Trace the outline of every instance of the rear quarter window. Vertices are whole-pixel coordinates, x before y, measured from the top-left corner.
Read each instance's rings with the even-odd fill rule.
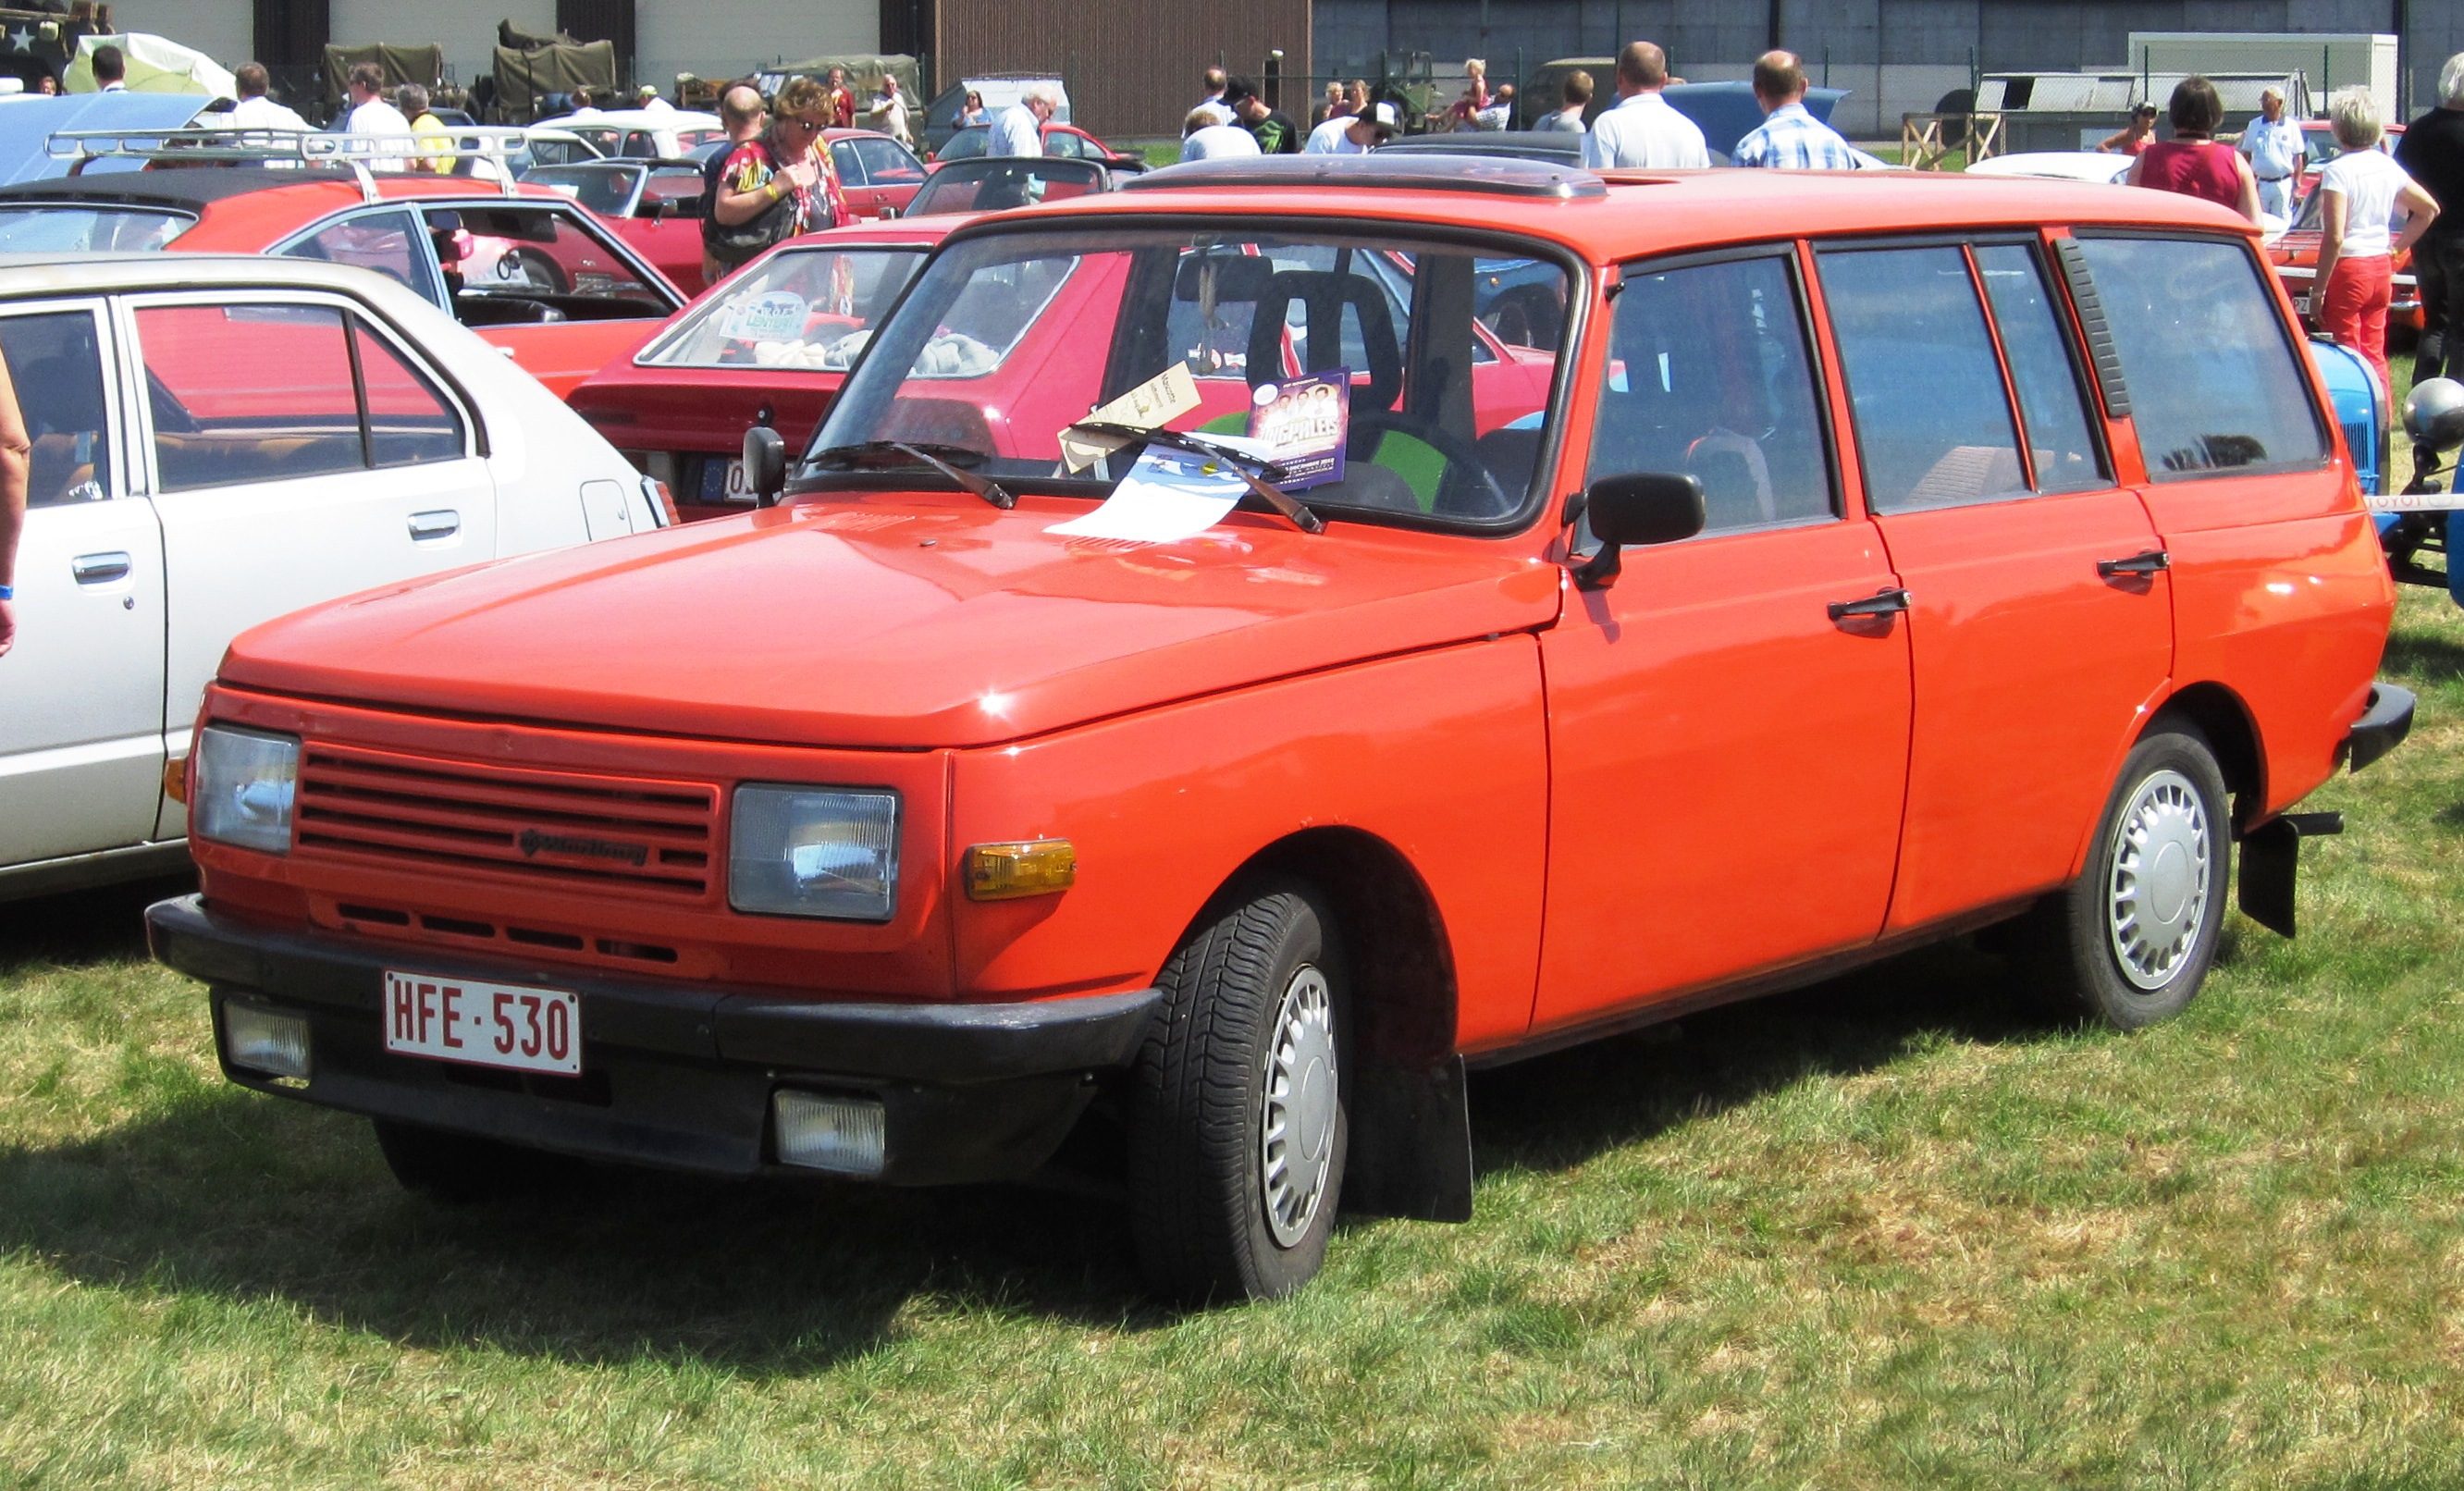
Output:
[[[2254,254],[2238,240],[2081,236],[2079,243],[2112,334],[2149,479],[2158,483],[2251,472],[2318,468],[2328,458],[2327,437],[2299,361],[2299,351]]]

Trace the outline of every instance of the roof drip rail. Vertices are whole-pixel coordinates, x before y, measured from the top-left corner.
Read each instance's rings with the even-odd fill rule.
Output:
[[[1239,157],[1198,161],[1160,167],[1126,181],[1120,189],[1131,191],[1228,187],[1330,187],[1341,190],[1448,191],[1556,200],[1602,198],[1608,193],[1603,179],[1588,170],[1566,164],[1465,153],[1375,151],[1365,155]]]
[[[345,166],[355,174],[364,201],[379,200],[373,170],[405,171],[412,162],[482,161],[492,163],[503,196],[517,196],[510,159],[526,133],[517,126],[465,126],[437,135],[301,132],[282,129],[190,127],[167,129],[58,131],[48,137],[45,149],[53,159],[75,159],[68,175],[79,175],[97,159],[141,160],[152,165]]]

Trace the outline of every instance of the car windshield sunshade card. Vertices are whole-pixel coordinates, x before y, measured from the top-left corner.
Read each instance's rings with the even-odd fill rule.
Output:
[[[1249,489],[1244,478],[1231,467],[1199,454],[1151,445],[1106,501],[1089,514],[1045,530],[1060,536],[1162,543],[1192,537],[1218,523]],[[1230,449],[1252,450],[1256,443],[1236,437],[1212,437]]]
[[[1248,433],[1284,473],[1276,485],[1288,492],[1340,480],[1343,476],[1351,370],[1339,367],[1278,384],[1262,384],[1253,391]]]
[[[1093,410],[1086,417],[1089,421],[1155,428],[1197,407],[1200,401],[1194,380],[1185,364],[1176,363],[1165,371]],[[1074,473],[1130,443],[1124,438],[1067,428],[1058,435],[1067,470]]]

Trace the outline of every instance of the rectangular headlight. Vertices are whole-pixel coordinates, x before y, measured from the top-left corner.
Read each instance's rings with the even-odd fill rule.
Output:
[[[729,904],[738,911],[885,922],[892,915],[897,879],[898,797],[888,791],[851,791],[783,785],[741,785],[735,792],[730,833]]]
[[[886,1114],[878,1099],[781,1089],[774,1093],[773,1113],[779,1162],[857,1177],[872,1177],[882,1174],[886,1153]]]
[[[286,853],[291,843],[300,746],[299,738],[210,724],[200,732],[195,748],[194,789],[189,806],[191,834],[201,839],[274,854]]]
[[[305,1079],[311,1075],[311,1035],[307,1020],[239,1002],[227,1002],[223,1009],[226,1054],[233,1065],[283,1078]]]

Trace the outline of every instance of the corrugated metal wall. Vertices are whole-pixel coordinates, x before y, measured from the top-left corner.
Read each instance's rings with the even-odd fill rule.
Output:
[[[938,86],[949,87],[968,73],[1056,72],[1067,80],[1075,121],[1100,136],[1178,135],[1181,121],[1199,97],[1199,74],[1219,59],[1232,73],[1260,77],[1272,48],[1283,50],[1282,72],[1296,78],[1311,72],[1311,0],[940,0],[933,19],[935,77]],[[1309,101],[1295,84],[1282,101],[1295,119],[1305,120]]]

